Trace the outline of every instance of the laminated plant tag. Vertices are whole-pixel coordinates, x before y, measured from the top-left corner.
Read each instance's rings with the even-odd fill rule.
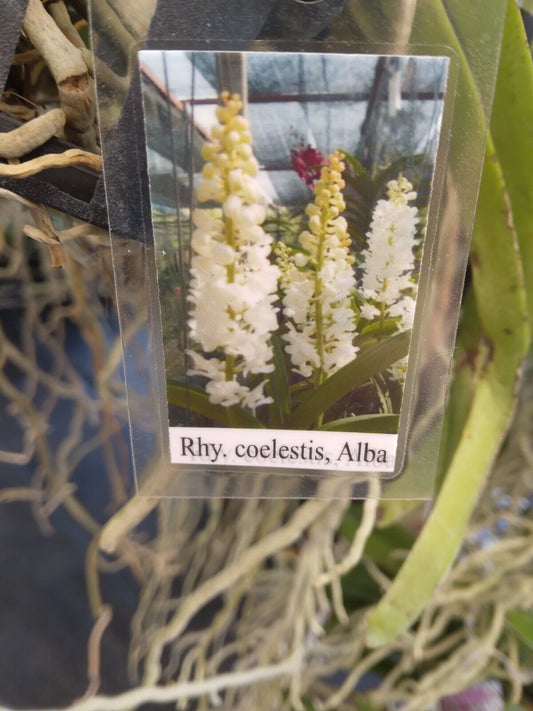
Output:
[[[164,360],[161,379],[166,398],[162,424],[169,462],[191,470],[277,469],[281,471],[372,473],[388,479],[402,472],[412,419],[413,393],[420,376],[417,358],[430,278],[432,233],[430,226],[436,191],[434,178],[451,60],[445,56],[256,51],[245,52],[145,49],[138,52],[157,281],[157,322],[160,318]]]
[[[454,451],[454,422],[444,428],[444,413],[506,8],[505,0],[392,3],[381,0],[194,0],[161,0],[143,4],[133,16],[119,5],[88,0],[106,195],[124,359],[125,388],[137,492],[148,496],[270,498],[350,497],[429,498],[433,495],[443,431],[442,463]]]

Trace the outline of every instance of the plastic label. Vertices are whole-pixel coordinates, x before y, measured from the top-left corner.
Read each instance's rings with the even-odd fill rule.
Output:
[[[414,357],[408,357],[412,329],[417,327],[417,312],[423,309],[421,276],[426,266],[427,219],[444,108],[449,59],[441,56],[385,56],[368,54],[146,50],[139,52],[155,253],[169,411],[170,462],[185,465],[372,472],[390,476],[399,472],[403,458],[398,451],[399,429],[408,427],[409,381],[417,377]]]

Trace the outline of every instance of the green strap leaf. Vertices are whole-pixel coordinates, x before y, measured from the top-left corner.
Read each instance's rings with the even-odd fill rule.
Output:
[[[389,367],[408,354],[411,331],[405,331],[371,347],[361,353],[352,361],[331,376],[319,387],[308,395],[305,399],[291,414],[286,420],[286,426],[293,429],[305,429],[309,427],[330,407],[337,402],[344,396],[366,381]]]
[[[320,426],[320,430],[327,431],[360,432],[385,433],[394,434],[398,432],[399,415],[395,414],[371,414],[373,415],[356,416],[338,419]]]
[[[495,101],[491,124],[491,133],[504,175],[522,259],[530,319],[533,319],[533,184],[531,173],[533,162],[533,67],[523,23],[518,8],[514,7],[509,12],[505,26],[500,67],[496,86]]]
[[[371,647],[381,646],[404,632],[422,611],[459,551],[472,512],[506,432],[514,409],[516,385],[522,363],[528,348],[530,334],[522,269],[507,191],[512,187],[507,183],[492,142],[488,140],[473,238],[472,267],[477,308],[484,346],[485,359],[473,396],[472,403],[462,436],[452,459],[435,505],[427,522],[404,565],[385,595],[368,616],[367,641]],[[518,10],[513,0],[508,1],[507,23],[514,23]],[[506,105],[508,131],[513,132],[515,118],[513,105]],[[449,43],[458,44],[455,37]],[[461,21],[457,10],[456,22]]]
[[[372,323],[364,327],[355,341],[356,345],[361,345],[371,339],[382,340],[384,336],[392,335],[398,327],[398,323],[397,319],[388,318],[380,322]]]
[[[261,422],[253,415],[240,408],[234,407],[228,408],[211,403],[206,393],[196,387],[184,384],[175,380],[168,380],[167,385],[167,397],[169,405],[173,405],[188,409],[199,415],[206,417],[219,424],[226,427],[263,428]]]
[[[525,294],[521,280],[521,272],[512,232],[507,223],[501,176],[496,158],[489,145],[482,181],[480,203],[474,236],[474,247],[478,256],[473,272],[481,319],[488,343],[485,349],[485,366],[479,377],[468,418],[460,441],[450,465],[434,508],[402,569],[385,595],[368,617],[368,645],[375,647],[386,643],[406,630],[422,611],[459,551],[470,517],[507,429],[514,408],[516,383],[520,366],[527,351],[528,337],[525,316]]]
[[[436,491],[440,489],[445,473],[461,438],[472,403],[479,375],[483,373],[485,359],[484,350],[480,341],[480,327],[474,291],[471,283],[463,295],[461,316],[456,344],[453,378],[450,387],[440,447],[438,473],[436,483]]]
[[[285,365],[285,360],[283,354],[283,348],[280,337],[276,335],[272,336],[273,353],[273,359],[274,369],[271,374],[269,379],[270,387],[270,394],[274,401],[270,406],[270,427],[275,428],[284,426],[285,419],[290,411],[290,401],[288,377]]]

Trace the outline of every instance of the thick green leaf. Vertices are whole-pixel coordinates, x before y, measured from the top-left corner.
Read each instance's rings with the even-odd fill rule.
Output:
[[[370,646],[380,646],[403,632],[420,615],[436,586],[448,570],[460,548],[470,516],[507,429],[514,407],[517,378],[528,346],[530,334],[526,314],[526,297],[520,260],[505,179],[491,141],[489,139],[483,173],[473,240],[473,276],[477,307],[485,349],[485,362],[477,384],[466,424],[432,513],[400,572],[380,602],[368,617],[368,642]],[[507,106],[509,130],[513,130],[515,106]],[[481,107],[469,107],[472,116],[483,117]],[[510,0],[507,22],[516,9]],[[456,38],[450,37],[450,44],[459,46]],[[463,53],[460,60],[468,71]],[[456,23],[460,21],[460,13],[454,17]],[[474,83],[471,75],[465,82]]]
[[[455,353],[453,378],[451,384],[441,440],[436,488],[440,489],[443,478],[461,438],[475,392],[475,388],[486,358],[486,349],[480,342],[480,328],[474,291],[470,286],[464,296]]]
[[[330,407],[351,391],[375,375],[385,370],[399,360],[407,355],[410,341],[410,330],[394,335],[389,339],[369,348],[358,355],[355,359],[328,378],[322,385],[308,395],[302,403],[291,414],[286,420],[286,426],[293,429],[305,429],[309,427]]]
[[[514,2],[509,2],[491,124],[491,132],[505,182],[506,192],[505,199],[509,201],[521,254],[530,319],[533,313],[533,210],[533,182],[530,176],[530,167],[533,163],[533,68],[520,13]],[[439,470],[441,478],[459,441],[477,380],[479,365],[483,360],[475,355],[478,349],[479,329],[477,308],[472,298],[473,291],[469,290],[463,302],[462,317],[459,331],[455,373],[451,388],[443,435]],[[475,15],[467,18],[471,28],[477,21]],[[471,43],[473,52],[479,52],[478,43]],[[455,3],[455,12],[462,9],[461,3]],[[487,48],[483,46],[482,51],[486,54]]]
[[[516,609],[507,613],[507,621],[517,635],[529,649],[533,650],[533,611],[520,609]]]
[[[461,51],[467,62],[469,73],[475,82],[481,105],[483,106],[485,114],[488,118],[491,114],[493,98],[493,87],[492,83],[484,81],[486,67],[494,63],[498,57],[495,45],[496,38],[501,37],[503,20],[505,15],[505,8],[501,4],[496,12],[497,4],[493,2],[489,4],[486,0],[446,0],[443,4],[458,41]],[[480,32],[480,19],[484,30]]]
[[[355,416],[346,418],[342,418],[325,424],[320,427],[321,430],[330,431],[359,432],[386,433],[394,434],[398,432],[399,415],[393,414],[372,414],[374,415]]]
[[[480,375],[462,437],[452,460],[435,506],[407,561],[381,601],[368,617],[368,642],[370,646],[380,646],[404,631],[419,615],[459,551],[470,516],[507,429],[514,408],[516,383],[520,366],[527,351],[529,333],[525,318],[526,311],[525,296],[513,230],[509,228],[503,190],[503,179],[494,153],[489,145],[483,176],[473,245],[477,256],[474,272],[478,306],[487,344],[485,368]]]
[[[454,31],[454,27],[446,10],[448,3],[441,0],[426,0],[418,3],[416,17],[411,37],[411,42],[423,44],[428,41],[441,44],[452,48],[456,54],[460,69],[454,98],[455,106],[449,160],[455,183],[462,186],[468,191],[469,186],[479,184],[479,164],[475,161],[464,161],[464,155],[471,155],[472,146],[483,150],[488,121],[489,109],[481,100],[478,84],[472,72],[462,47]],[[465,229],[469,229],[472,223],[470,215],[462,214]],[[471,10],[470,3],[463,3],[464,10],[469,19]],[[495,2],[491,2],[489,8],[483,14],[494,12]],[[481,12],[479,0],[476,4],[479,18]],[[461,25],[460,17],[455,17],[455,25]]]
[[[530,318],[533,318],[533,183],[531,172],[533,165],[533,65],[521,16],[516,4],[511,2],[505,27],[501,59],[496,88],[495,101],[491,124],[491,133],[505,179],[507,193],[512,209],[512,217],[517,233],[525,279]]]
[[[186,386],[178,381],[170,380],[167,383],[167,397],[169,405],[173,405],[189,409],[199,415],[209,418],[214,422],[226,427],[263,428],[261,422],[250,413],[236,407],[229,408],[212,404],[205,392],[189,385]]]

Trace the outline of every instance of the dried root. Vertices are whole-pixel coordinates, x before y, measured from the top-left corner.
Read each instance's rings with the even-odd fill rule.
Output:
[[[61,130],[65,124],[65,115],[62,109],[54,109],[29,121],[21,126],[7,133],[0,133],[0,158],[11,159],[19,158],[40,146]],[[6,175],[1,171],[14,166],[6,166],[0,165],[0,175]]]
[[[93,84],[89,76],[87,66],[81,51],[69,41],[48,13],[40,0],[29,0],[24,23],[24,31],[47,65],[57,85],[61,106],[66,118],[67,136],[89,150],[96,151],[96,144],[94,131],[95,113]]]
[[[101,156],[90,152],[79,149],[70,149],[61,153],[46,154],[19,164],[4,165],[0,164],[0,176],[19,178],[25,178],[36,174],[46,169],[66,167],[76,165],[85,165],[96,171],[100,171],[102,166],[102,161]],[[17,130],[19,130],[31,124],[26,124]],[[62,110],[58,110],[62,114]]]

